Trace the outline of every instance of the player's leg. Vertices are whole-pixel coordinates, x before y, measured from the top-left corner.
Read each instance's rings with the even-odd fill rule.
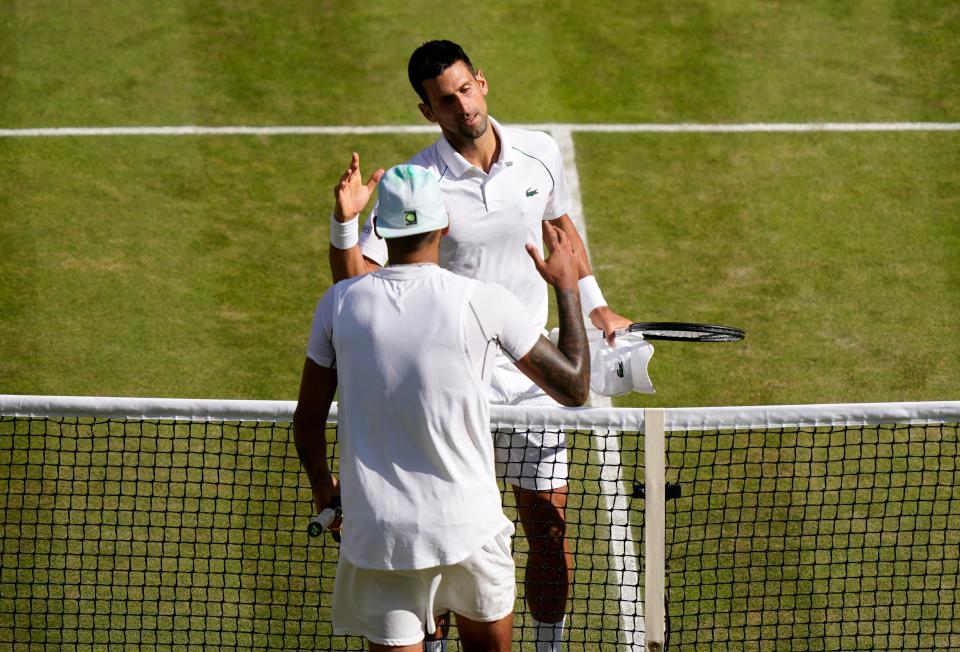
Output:
[[[360,636],[366,639],[370,650],[401,650],[405,652],[422,651],[425,625],[423,616],[427,612],[433,578],[438,575],[438,567],[414,571],[379,570],[356,567],[341,555],[338,561],[333,593],[332,622],[334,634]]]
[[[565,510],[567,499],[567,486],[561,486],[544,492],[513,486],[517,509],[529,546],[527,565],[525,573],[525,589],[526,601],[533,617],[544,626],[561,624],[566,613],[569,587],[573,580],[573,559],[565,534]],[[537,643],[559,644],[551,635],[548,639]],[[542,630],[549,630],[549,627],[537,627]]]
[[[513,489],[518,512],[529,550],[524,577],[525,599],[535,621],[537,652],[559,652],[564,633],[567,600],[572,582],[573,558],[566,540],[565,513],[567,498],[567,455],[563,433],[547,432],[497,433],[496,448],[498,472]]]
[[[511,650],[512,644],[513,612],[516,596],[516,567],[513,559],[511,542],[513,530],[512,525],[489,540],[472,555],[461,562],[440,568],[442,579],[439,584],[433,604],[434,613],[450,610],[455,613],[461,649],[466,651]]]
[[[507,652],[512,649],[513,612],[499,620],[492,622],[478,622],[458,614],[456,618],[460,641],[460,647],[465,652]]]
[[[565,537],[565,511],[567,495],[568,455],[564,431],[534,430],[502,431],[495,434],[495,450],[498,475],[513,488],[529,551],[524,581],[527,604],[534,618],[537,631],[537,652],[559,652],[564,630],[567,601],[572,580],[573,559]],[[526,406],[557,406],[555,402],[510,363],[494,368],[489,395],[492,403]]]

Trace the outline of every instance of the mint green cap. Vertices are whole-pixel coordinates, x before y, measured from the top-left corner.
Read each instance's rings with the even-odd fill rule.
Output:
[[[403,164],[389,168],[378,183],[378,206],[374,224],[378,235],[383,238],[398,238],[442,229],[450,224],[439,183],[433,172],[423,167],[407,164]]]

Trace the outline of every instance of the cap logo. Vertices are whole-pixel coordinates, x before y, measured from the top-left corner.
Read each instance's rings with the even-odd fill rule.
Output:
[[[417,216],[416,211],[405,211],[403,214],[404,224],[407,226],[412,226],[417,224]]]

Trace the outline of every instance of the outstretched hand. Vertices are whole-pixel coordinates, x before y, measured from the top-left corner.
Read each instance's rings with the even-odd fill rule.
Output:
[[[362,211],[368,202],[384,172],[382,168],[375,171],[366,183],[363,183],[360,168],[360,158],[358,153],[354,152],[349,165],[334,189],[336,204],[334,214],[336,221],[345,222],[350,220]]]
[[[536,246],[528,243],[526,249],[538,271],[547,283],[558,289],[576,288],[579,276],[579,263],[573,243],[567,234],[561,229],[554,226],[548,221],[542,221],[543,239],[549,253],[548,259],[544,260]]]

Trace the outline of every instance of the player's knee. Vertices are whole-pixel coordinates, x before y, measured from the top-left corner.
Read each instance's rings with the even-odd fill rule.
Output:
[[[528,538],[532,551],[543,553],[559,553],[564,551],[565,531],[565,523],[561,518],[556,520],[545,522],[539,522],[532,530]]]

